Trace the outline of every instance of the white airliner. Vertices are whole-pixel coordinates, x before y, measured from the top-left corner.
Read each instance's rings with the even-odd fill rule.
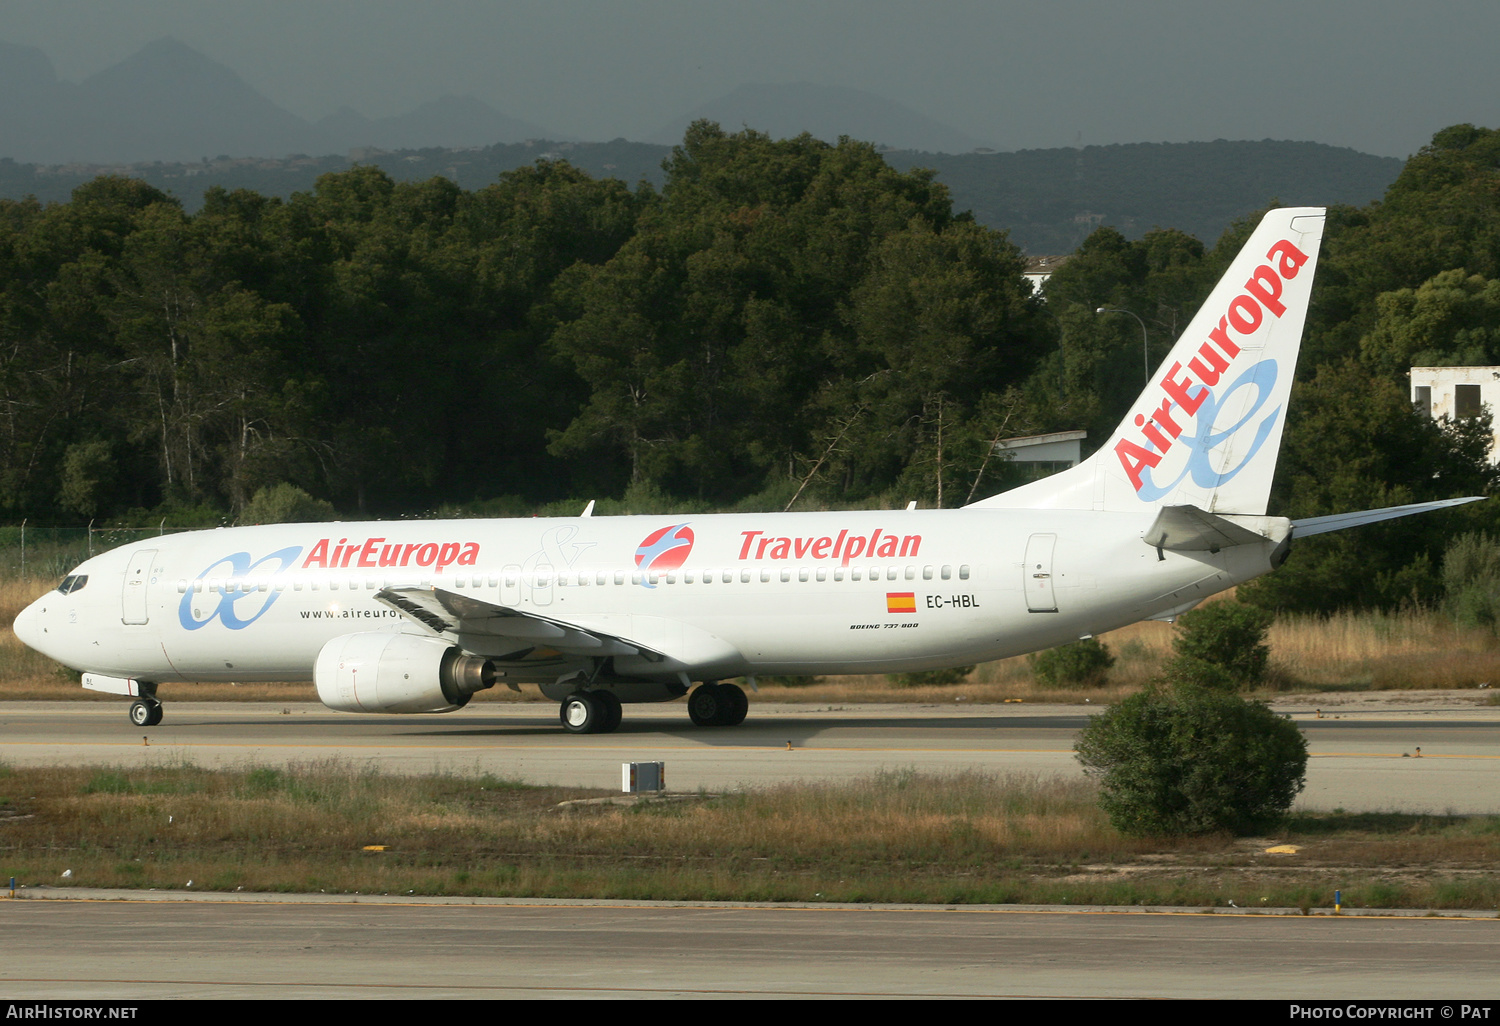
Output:
[[[127,545],[88,560],[16,618],[14,631],[26,644],[81,672],[84,687],[137,698],[129,715],[138,726],[161,721],[156,686],[164,681],[315,681],[321,701],[336,711],[388,713],[447,712],[462,708],[479,689],[534,684],[560,704],[561,726],[574,733],[608,732],[619,726],[622,703],[669,701],[688,693],[688,713],[698,726],[742,723],[748,702],[732,678],[916,671],[986,661],[1051,647],[1149,618],[1169,619],[1212,595],[1280,566],[1293,538],[1473,500],[1457,499],[1294,522],[1265,514],[1324,223],[1322,208],[1276,209],[1266,216],[1107,444],[1071,470],[959,509],[641,517],[576,518],[271,525],[186,533]]]

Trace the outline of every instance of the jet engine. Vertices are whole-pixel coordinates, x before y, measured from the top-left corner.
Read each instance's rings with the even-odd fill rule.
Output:
[[[323,646],[316,660],[314,678],[321,702],[335,711],[375,713],[432,713],[456,711],[466,705],[473,694],[494,686],[499,674],[491,661],[469,654],[441,639],[397,633],[355,633],[334,638]]]

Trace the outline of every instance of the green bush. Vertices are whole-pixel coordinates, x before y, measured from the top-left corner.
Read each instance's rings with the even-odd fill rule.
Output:
[[[1134,695],[1093,719],[1079,736],[1074,750],[1086,770],[1101,781],[1100,804],[1118,830],[1130,835],[1197,834],[1228,830],[1242,835],[1274,825],[1287,811],[1304,785],[1307,754],[1305,738],[1291,721],[1273,713],[1265,704],[1201,688],[1157,687]]]
[[[1470,628],[1487,628],[1493,631],[1500,622],[1500,543],[1483,532],[1464,534],[1454,539],[1445,550],[1442,569],[1446,611],[1456,624]]]
[[[282,483],[271,487],[259,489],[242,512],[238,522],[246,525],[292,523],[323,522],[335,520],[338,514],[333,506],[325,500],[316,499],[301,489],[291,484]]]
[[[926,671],[889,675],[888,679],[894,686],[905,687],[951,685],[965,682],[976,666],[969,665],[940,670]]]
[[[1029,656],[1029,662],[1033,675],[1038,682],[1051,687],[1101,687],[1107,682],[1108,672],[1115,662],[1106,645],[1094,638],[1087,638]]]
[[[1168,676],[1178,678],[1199,671],[1198,675],[1206,678],[1198,683],[1246,686],[1258,684],[1264,679],[1269,650],[1263,642],[1274,617],[1270,612],[1235,601],[1221,601],[1202,606],[1177,618],[1173,649],[1177,656],[1167,668]],[[1199,663],[1218,668],[1223,674],[1203,673]]]

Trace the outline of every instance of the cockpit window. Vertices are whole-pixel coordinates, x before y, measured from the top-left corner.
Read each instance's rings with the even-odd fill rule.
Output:
[[[88,575],[70,575],[65,577],[59,586],[58,591],[63,594],[70,594],[81,590],[87,583],[88,579]]]

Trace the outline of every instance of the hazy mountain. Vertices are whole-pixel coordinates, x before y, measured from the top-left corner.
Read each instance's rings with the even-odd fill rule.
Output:
[[[236,156],[281,154],[305,150],[315,141],[306,121],[278,107],[243,81],[236,73],[175,39],[162,39],[151,43],[124,61],[82,82],[80,91],[83,104],[81,127],[88,152],[84,159],[106,159],[93,154],[109,154],[108,159],[129,161],[188,160],[221,154]]]
[[[680,142],[688,125],[701,118],[717,122],[727,131],[738,131],[746,125],[777,138],[793,137],[804,132],[833,143],[843,135],[898,149],[962,154],[982,145],[978,140],[894,101],[862,90],[805,83],[746,85],[699,107],[665,126],[651,136],[652,141],[670,144]]]
[[[443,97],[400,115],[372,120],[348,108],[312,124],[274,104],[231,70],[175,39],[161,39],[78,85],[58,81],[50,60],[38,49],[0,42],[0,158],[48,164],[77,162],[112,164],[197,161],[222,155],[277,158],[292,153],[343,153],[356,146],[386,149],[481,146],[549,136],[544,128],[506,115],[471,97]]]
[[[508,116],[473,97],[449,95],[423,104],[404,114],[378,119],[369,119],[347,107],[317,122],[315,126],[322,148],[318,152],[343,152],[356,147],[377,146],[384,149],[419,149],[429,147],[455,148],[515,143],[530,139],[550,138],[547,130],[535,124]]]

